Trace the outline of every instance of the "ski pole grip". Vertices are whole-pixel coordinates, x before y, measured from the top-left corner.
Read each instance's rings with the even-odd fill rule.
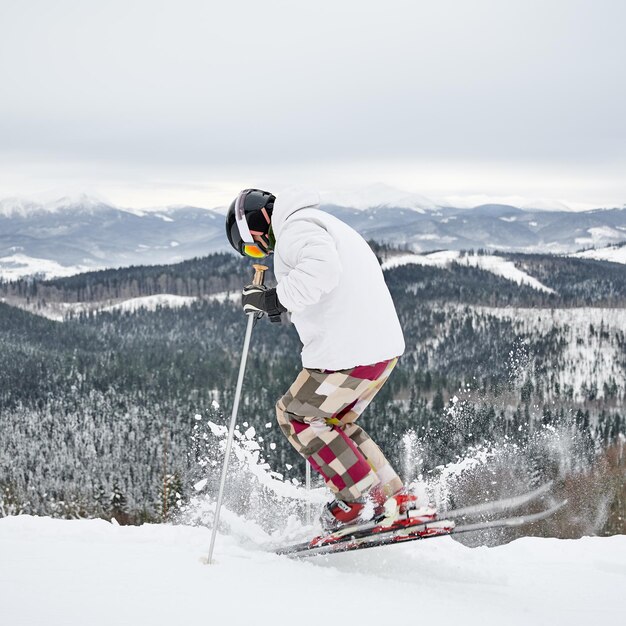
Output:
[[[267,271],[268,267],[263,265],[257,264],[253,265],[255,272],[253,279],[252,284],[256,286],[262,286],[264,283],[264,279],[265,271]]]

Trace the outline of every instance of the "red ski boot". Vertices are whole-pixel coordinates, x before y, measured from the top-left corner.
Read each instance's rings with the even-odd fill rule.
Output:
[[[350,526],[368,521],[375,515],[372,507],[364,497],[357,500],[349,502],[337,499],[325,505],[320,516],[320,522],[325,532],[334,532],[345,526]]]

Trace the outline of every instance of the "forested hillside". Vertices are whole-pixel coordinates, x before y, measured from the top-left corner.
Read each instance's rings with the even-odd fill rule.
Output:
[[[456,302],[469,304],[535,306],[626,306],[626,270],[623,265],[609,262],[550,255],[501,253],[502,257],[513,261],[519,268],[533,276],[557,293],[546,293],[499,278],[477,268],[454,264],[453,270],[422,266],[417,276],[413,267],[396,267],[389,275],[390,288],[400,290],[410,288],[418,300]],[[66,278],[44,281],[29,279],[0,282],[0,297],[20,305],[26,302],[41,306],[49,302],[99,302],[165,293],[186,296],[202,296],[230,290],[238,290],[251,273],[250,263],[230,254],[215,254],[171,265],[140,266],[90,272]],[[390,258],[402,252],[391,247],[370,242],[380,258]]]
[[[249,264],[231,254],[216,254],[206,257],[170,265],[140,266],[89,272],[62,279],[44,281],[24,279],[10,282],[0,282],[0,291],[5,297],[37,302],[41,304],[48,302],[83,302],[122,299],[164,293],[188,296],[199,296],[227,290],[240,288],[245,276],[245,269]]]
[[[250,264],[230,255],[214,255],[170,266],[140,267],[95,272],[53,281],[22,281],[0,285],[5,303],[0,303],[0,515],[18,511],[63,515],[115,515],[122,521],[158,520],[189,495],[192,481],[198,478],[198,415],[223,424],[231,406],[245,323],[239,306],[214,295],[238,291],[251,275]],[[362,420],[409,480],[458,459],[480,446],[513,450],[525,459],[519,470],[537,476],[557,476],[566,482],[581,471],[610,501],[594,532],[624,531],[623,438],[626,428],[626,269],[614,263],[536,255],[506,256],[557,293],[545,293],[477,268],[454,264],[447,268],[406,265],[385,272],[407,339],[407,351],[393,376]],[[299,342],[291,324],[273,325],[262,319],[256,325],[244,390],[240,422],[257,430],[263,455],[275,470],[301,480],[304,466],[279,433],[272,408],[299,370]],[[85,307],[70,307],[63,323],[18,308],[45,313],[51,303],[108,303],[159,293],[192,296],[196,299],[181,308],[159,307],[154,310],[85,312]],[[396,252],[376,246],[381,258]]]

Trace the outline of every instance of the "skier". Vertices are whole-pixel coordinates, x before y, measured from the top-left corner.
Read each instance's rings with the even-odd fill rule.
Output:
[[[378,260],[365,240],[347,224],[320,209],[318,193],[293,188],[276,195],[257,189],[244,189],[231,204],[226,219],[226,230],[230,244],[241,254],[257,259],[273,254],[277,287],[248,285],[243,289],[242,302],[245,313],[267,314],[271,321],[279,322],[282,313],[289,312],[303,345],[302,358],[303,369],[285,395],[276,403],[277,419],[282,431],[294,447],[323,478],[336,498],[323,509],[320,522],[328,532],[384,515],[390,519],[415,507],[416,497],[405,491],[401,480],[380,449],[356,421],[389,377],[405,347],[402,330]]]

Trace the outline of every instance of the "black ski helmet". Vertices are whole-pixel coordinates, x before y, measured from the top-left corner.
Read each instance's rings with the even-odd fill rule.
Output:
[[[243,256],[246,255],[259,258],[265,256],[271,252],[273,247],[270,241],[270,235],[271,217],[275,200],[275,196],[269,192],[257,189],[245,189],[239,193],[236,199],[231,203],[226,216],[226,231],[227,237],[232,247]]]

